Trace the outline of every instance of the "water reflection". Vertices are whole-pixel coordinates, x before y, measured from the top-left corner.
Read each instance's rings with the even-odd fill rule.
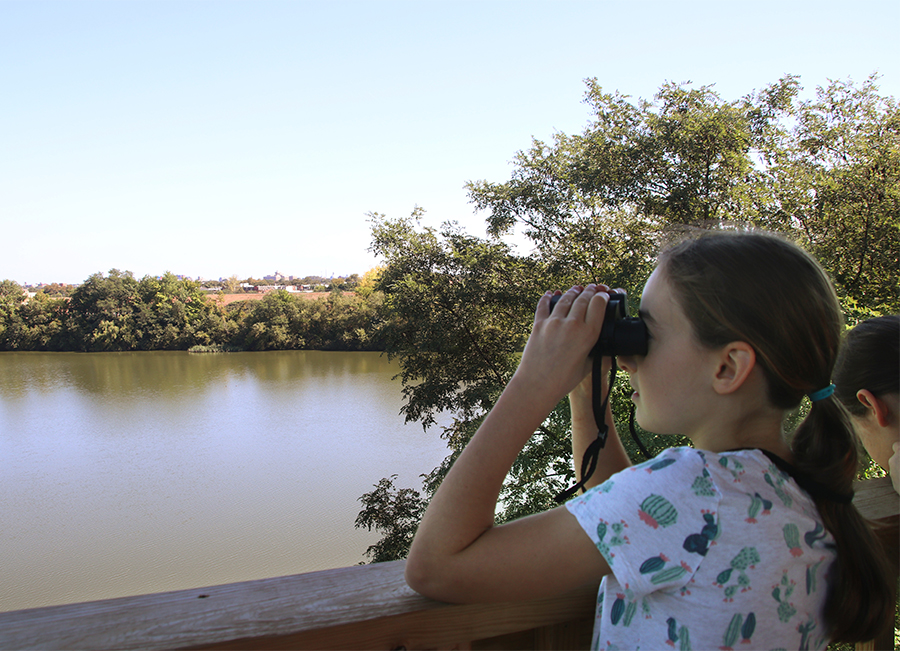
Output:
[[[403,425],[399,382],[390,381],[398,369],[376,353],[288,352],[216,354],[158,353],[72,354],[0,353],[0,452],[5,468],[0,484],[5,513],[0,538],[0,610],[200,586],[356,564],[376,535],[353,529],[359,497],[382,477],[399,472],[401,485],[419,487],[418,475],[432,469],[447,452],[436,431],[424,433],[419,425]]]
[[[228,379],[250,375],[260,383],[277,383],[371,374],[392,376],[397,371],[378,353],[347,353],[315,351],[275,351],[259,353],[189,354],[178,352],[92,353],[2,353],[3,362],[0,366],[0,389],[5,400],[34,391],[46,391],[65,386],[90,394],[135,394],[153,390],[168,395],[177,395],[186,390],[199,391]]]

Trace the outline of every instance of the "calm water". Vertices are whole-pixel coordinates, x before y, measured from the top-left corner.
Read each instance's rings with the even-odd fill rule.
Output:
[[[202,586],[352,565],[364,561],[364,550],[379,537],[352,526],[361,504],[356,500],[382,477],[397,473],[399,486],[421,487],[418,475],[431,470],[447,453],[438,429],[425,434],[419,424],[403,424],[399,381],[390,381],[398,369],[376,353],[292,352],[207,354],[158,352],[98,354],[0,353],[0,443],[2,510],[0,533],[0,611]]]

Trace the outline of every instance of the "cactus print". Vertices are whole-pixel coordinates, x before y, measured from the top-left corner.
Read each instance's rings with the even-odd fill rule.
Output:
[[[775,586],[772,592],[772,597],[778,604],[777,613],[780,621],[786,623],[797,614],[796,608],[789,600],[796,586],[794,581],[789,578],[787,572],[785,572],[779,585]]]
[[[827,558],[823,557],[815,563],[807,565],[806,570],[806,594],[811,595],[817,592],[817,581],[821,565]]]
[[[724,602],[732,602],[738,591],[745,592],[750,589],[751,581],[746,571],[752,568],[755,564],[760,562],[760,556],[755,548],[744,547],[732,560],[729,567],[718,574],[715,581],[716,586],[724,588]]]
[[[642,563],[639,569],[640,574],[650,575],[650,581],[653,585],[657,585],[675,580],[692,571],[690,567],[683,563],[666,567],[669,561],[667,557],[662,554],[658,556],[649,558]]]
[[[610,621],[613,626],[620,625],[627,627],[630,626],[635,614],[637,610],[637,602],[634,598],[629,599],[627,594],[623,593],[617,593],[616,598],[611,609]]]
[[[784,524],[783,531],[783,536],[792,556],[798,557],[802,555],[803,551],[800,546],[800,541],[799,530],[796,524],[792,523]]]
[[[607,493],[598,488],[570,501],[567,506],[606,559],[613,573],[604,578],[599,594],[592,647],[606,649],[685,649],[804,648],[825,650],[827,628],[819,618],[828,586],[826,574],[835,557],[832,536],[824,529],[811,499],[761,452],[749,450],[720,454],[675,447],[646,463],[612,476]]]
[[[666,644],[671,647],[679,649],[679,651],[690,651],[691,647],[689,633],[688,629],[684,626],[679,624],[675,618],[671,617],[667,619],[667,637]]]
[[[801,643],[799,647],[800,651],[807,651],[810,647],[810,635],[817,627],[816,623],[811,619],[809,619],[798,626],[798,631],[801,635]]]
[[[734,458],[730,455],[723,455],[719,457],[718,462],[721,467],[727,470],[731,473],[733,480],[736,483],[741,481],[741,477],[745,472],[744,466],[738,459]]]
[[[742,644],[752,644],[752,635],[755,630],[756,622],[755,614],[752,612],[747,615],[746,620],[741,613],[734,614],[723,637],[723,646],[719,648],[728,651],[732,651],[739,638]]]
[[[647,472],[650,473],[658,471],[671,465],[677,462],[675,459],[668,458],[666,459],[661,459],[658,461],[652,461],[648,462],[647,468]]]
[[[628,537],[624,534],[625,524],[620,522],[610,525],[602,520],[597,526],[597,539],[595,544],[602,554],[608,559],[610,564],[615,556],[612,548],[623,545],[628,544]],[[612,532],[609,540],[605,540],[608,532]]]
[[[772,487],[772,488],[785,507],[791,507],[793,502],[792,497],[784,491],[783,487],[785,482],[785,477],[772,465],[772,471],[776,476],[775,478],[768,472],[763,476],[767,484]]]
[[[731,567],[741,570],[745,570],[760,562],[760,555],[754,547],[744,547],[734,558],[731,563]]]
[[[660,555],[649,558],[643,562],[639,569],[640,574],[652,574],[664,568],[668,558],[661,554]]]
[[[683,544],[683,548],[687,551],[705,556],[711,543],[715,540],[718,535],[718,525],[712,513],[704,512],[702,516],[705,523],[700,533],[696,534],[692,534],[686,538]]]
[[[823,540],[827,534],[823,525],[821,522],[816,522],[814,529],[805,533],[804,536],[804,541],[808,547],[812,549],[819,540]]]
[[[692,490],[695,495],[705,497],[713,497],[716,493],[714,484],[708,471],[704,468],[702,475],[696,477],[691,487]]]
[[[693,570],[685,564],[680,565],[674,566],[655,574],[651,578],[651,583],[654,585],[662,585],[681,578]]]
[[[653,528],[666,527],[673,525],[677,522],[678,513],[674,506],[665,498],[656,494],[652,494],[641,503],[639,514],[641,520]]]
[[[754,524],[758,522],[757,517],[759,515],[769,515],[773,506],[773,502],[764,498],[757,492],[751,497],[751,503],[748,509],[748,516],[746,520],[747,523]]]

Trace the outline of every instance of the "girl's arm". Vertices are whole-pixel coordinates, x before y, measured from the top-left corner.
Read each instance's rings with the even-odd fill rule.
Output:
[[[587,355],[599,335],[608,296],[593,286],[569,290],[549,315],[549,292],[539,302],[533,330],[516,373],[435,494],[420,525],[407,561],[407,581],[417,591],[432,598],[454,602],[497,601],[528,599],[557,594],[588,583],[597,583],[610,567],[568,510],[563,506],[500,526],[493,526],[496,504],[504,479],[519,452],[556,404],[583,380],[591,368]]]

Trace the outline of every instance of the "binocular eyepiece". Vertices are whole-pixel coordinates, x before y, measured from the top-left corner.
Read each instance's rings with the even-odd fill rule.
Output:
[[[627,303],[627,296],[620,292],[610,291],[602,328],[597,343],[592,350],[591,356],[647,355],[648,346],[648,333],[646,325],[642,319],[628,316]],[[551,312],[562,295],[554,295],[549,303]]]

